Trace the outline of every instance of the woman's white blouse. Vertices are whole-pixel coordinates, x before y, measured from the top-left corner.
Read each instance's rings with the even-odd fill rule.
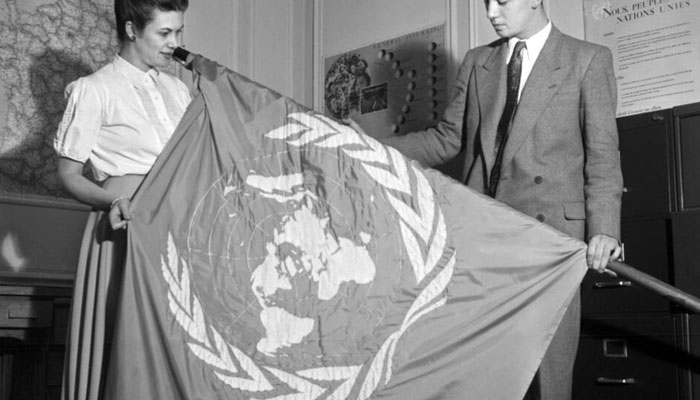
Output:
[[[66,93],[68,103],[54,141],[54,147],[59,156],[65,157],[84,163],[88,161],[97,180],[101,181],[111,176],[120,176],[128,174],[146,174],[174,131],[191,99],[188,89],[185,84],[174,76],[152,69],[147,72],[142,71],[117,55],[113,61],[91,75],[78,79],[67,86]]]

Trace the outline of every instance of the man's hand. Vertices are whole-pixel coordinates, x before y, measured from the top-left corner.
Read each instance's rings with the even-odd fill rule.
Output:
[[[619,259],[621,252],[621,247],[619,241],[609,236],[600,234],[592,237],[588,243],[587,256],[587,261],[588,267],[599,272],[604,272],[609,261]]]
[[[350,118],[347,118],[342,120],[343,123],[351,128],[356,131],[364,135],[367,135],[363,128],[358,125],[354,120]]]

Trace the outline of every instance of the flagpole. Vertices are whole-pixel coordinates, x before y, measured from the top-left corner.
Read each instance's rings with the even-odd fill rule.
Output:
[[[664,282],[621,262],[615,261],[610,261],[607,266],[608,269],[640,286],[657,294],[675,303],[680,305],[696,314],[700,315],[700,299],[692,295],[682,291]]]

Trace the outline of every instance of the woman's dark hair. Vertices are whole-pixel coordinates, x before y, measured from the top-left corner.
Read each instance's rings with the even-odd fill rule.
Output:
[[[114,7],[116,20],[118,41],[122,42],[127,39],[125,24],[129,21],[133,23],[135,28],[140,32],[153,19],[153,11],[157,9],[161,11],[172,11],[185,12],[189,5],[188,0],[115,0]]]

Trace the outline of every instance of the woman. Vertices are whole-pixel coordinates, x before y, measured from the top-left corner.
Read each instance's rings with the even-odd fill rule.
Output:
[[[184,13],[188,6],[188,0],[114,0],[120,50],[113,61],[94,73],[71,83],[67,88],[68,104],[54,142],[54,147],[59,156],[58,169],[59,176],[67,191],[77,199],[93,207],[85,232],[76,275],[62,393],[64,399],[98,399],[102,396],[111,339],[112,325],[125,253],[125,228],[130,218],[130,199],[172,134],[190,100],[188,89],[180,80],[158,70],[169,65],[174,49],[178,46],[184,25]],[[83,175],[83,167],[88,164],[98,185]]]

